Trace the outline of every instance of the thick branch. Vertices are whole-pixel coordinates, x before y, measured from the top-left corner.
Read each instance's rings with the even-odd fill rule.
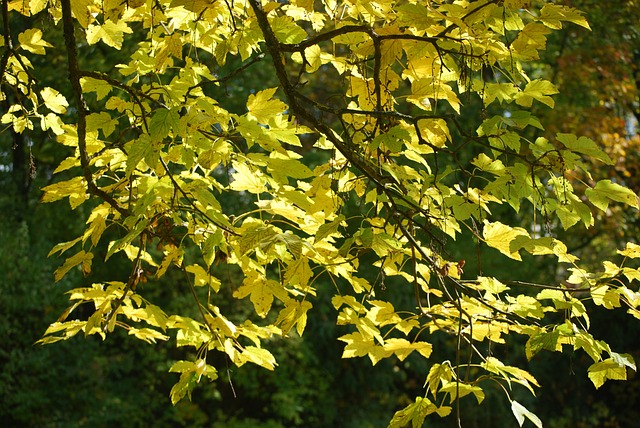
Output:
[[[86,118],[89,112],[84,99],[80,79],[82,74],[79,67],[75,36],[74,32],[75,28],[72,16],[70,0],[61,0],[63,30],[69,70],[69,76],[77,106],[78,117],[77,130],[78,145],[83,176],[87,184],[88,192],[99,197],[108,203],[123,216],[128,216],[128,211],[117,203],[115,199],[98,187],[93,180],[93,175],[90,168],[90,162],[86,145]]]

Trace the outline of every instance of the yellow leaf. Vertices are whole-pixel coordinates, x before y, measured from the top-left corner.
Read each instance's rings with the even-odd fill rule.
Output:
[[[540,11],[540,21],[550,28],[557,30],[562,29],[562,21],[571,22],[590,30],[590,27],[582,12],[581,12],[574,8],[567,6],[550,4],[546,4]]]
[[[539,59],[538,50],[543,50],[546,46],[546,35],[552,32],[545,26],[538,23],[528,23],[519,34],[515,41],[511,45],[515,52],[516,53],[526,59]]]
[[[92,45],[102,40],[106,44],[117,49],[122,48],[124,33],[130,34],[132,31],[124,21],[120,21],[116,23],[108,19],[103,25],[98,25],[90,24],[86,32],[87,43]]]
[[[233,161],[232,165],[235,172],[232,176],[233,180],[229,187],[233,190],[240,191],[246,190],[251,193],[258,194],[264,192],[266,189],[266,180],[261,172],[257,168],[251,169],[244,163]]]
[[[50,130],[56,135],[62,135],[64,132],[63,126],[64,124],[59,116],[53,113],[49,113],[45,116],[41,117],[41,128],[46,131],[46,130]]]
[[[238,357],[239,359],[238,364],[239,366],[247,362],[251,362],[255,364],[265,368],[269,370],[274,370],[277,364],[275,358],[268,350],[251,346],[246,346]]]
[[[279,100],[272,98],[278,88],[271,88],[259,92],[256,94],[251,94],[248,99],[247,106],[250,116],[254,118],[261,123],[267,123],[271,117],[281,114],[285,111],[287,107],[286,104]]]
[[[524,236],[529,237],[528,233],[523,228],[512,228],[499,222],[490,223],[486,219],[483,232],[483,236],[486,244],[491,247],[496,249],[510,258],[521,261],[521,257],[518,252],[518,248],[512,249],[511,243],[519,236]]]
[[[45,55],[45,47],[54,47],[52,45],[42,39],[42,32],[40,29],[36,29],[32,28],[24,31],[18,35],[18,40],[21,48],[35,54]]]
[[[52,111],[59,114],[63,114],[66,112],[66,108],[69,105],[65,97],[56,90],[49,87],[45,87],[41,92],[41,96],[46,107]]]
[[[395,354],[401,362],[402,361],[415,350],[419,352],[423,357],[428,358],[432,350],[432,345],[425,342],[417,342],[413,343],[401,338],[386,339],[383,348],[385,351],[389,351]]]
[[[86,28],[93,19],[90,8],[94,2],[93,0],[74,0],[70,1],[73,14],[82,27]]]
[[[625,249],[623,250],[618,250],[617,253],[627,257],[634,258],[640,258],[640,245],[632,243],[627,243]]]
[[[50,185],[43,188],[44,194],[42,198],[42,202],[52,202],[67,197],[86,198],[86,186],[82,177],[75,177],[71,179],[63,182]]]
[[[85,260],[89,259],[89,260],[93,257],[93,253],[86,253],[83,249],[74,255],[66,259],[62,266],[56,269],[54,273],[55,281],[57,282],[61,280],[68,272],[72,268],[81,264],[85,263]]]
[[[110,93],[112,86],[108,83],[103,80],[88,77],[84,77],[80,80],[83,92],[95,92],[98,100],[100,100]]]
[[[554,107],[554,100],[548,95],[553,95],[558,93],[557,89],[551,82],[544,80],[538,80],[540,79],[531,81],[527,84],[523,92],[520,92],[515,95],[516,104],[526,107],[531,107],[533,100],[536,100],[552,108]]]
[[[117,120],[112,119],[109,113],[105,112],[98,113],[93,113],[87,116],[86,120],[87,124],[87,132],[95,131],[101,129],[103,132],[105,138],[112,134],[117,124]]]

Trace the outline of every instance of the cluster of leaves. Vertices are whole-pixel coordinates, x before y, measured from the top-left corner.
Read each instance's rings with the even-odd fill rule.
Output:
[[[511,396],[511,388],[519,384],[533,393],[539,382],[528,372],[497,359],[483,344],[501,345],[510,334],[526,337],[525,356],[530,359],[541,350],[583,349],[593,360],[588,376],[597,388],[609,379],[624,379],[635,361],[589,334],[590,320],[583,299],[609,309],[622,307],[639,319],[640,294],[629,284],[640,279],[640,272],[626,262],[640,257],[640,247],[631,243],[619,252],[622,262],[605,261],[598,271],[588,270],[555,234],[557,228],[594,227],[594,211],[607,211],[614,202],[638,209],[636,194],[610,178],[581,184],[586,190],[578,193],[570,178],[575,170],[590,178],[586,157],[608,165],[613,161],[590,139],[560,132],[551,138],[527,138],[528,133],[544,127],[530,109],[539,104],[552,108],[557,88],[548,80],[530,78],[523,64],[538,59],[550,33],[568,23],[589,28],[580,11],[561,5],[531,6],[529,1],[290,1],[286,2],[181,0],[49,1],[3,0],[4,33],[0,71],[3,97],[13,103],[0,120],[18,134],[38,126],[74,152],[56,168],[72,178],[44,187],[44,203],[68,198],[72,210],[86,203],[91,210],[83,236],[56,245],[50,253],[67,257],[54,275],[58,281],[75,268],[90,276],[96,254],[108,264],[119,256],[131,262],[128,278],[107,277],[70,292],[71,305],[47,331],[41,343],[50,343],[82,334],[105,337],[117,327],[151,344],[175,332],[178,346],[195,348],[195,359],[176,362],[170,370],[181,374],[170,395],[174,403],[186,397],[203,378],[215,380],[219,374],[210,354],[221,355],[237,366],[252,363],[273,371],[277,363],[267,346],[273,337],[303,335],[321,283],[333,285],[337,324],[351,329],[338,339],[345,343],[343,358],[368,357],[374,365],[384,358],[431,357],[434,335],[449,335],[458,341],[455,357],[433,363],[426,377],[425,393],[393,416],[390,426],[421,425],[429,414],[449,415],[453,404],[468,394],[482,403],[487,388],[497,382],[503,388],[520,425],[526,417],[541,427],[541,421]],[[517,277],[499,278],[448,253],[449,240],[472,239],[512,260],[552,260],[567,277],[564,283],[534,284]],[[46,15],[63,30],[71,84],[70,94],[40,85],[29,58],[53,48],[41,28],[28,28],[13,41],[9,29],[12,14]],[[144,297],[144,287],[176,269],[194,300],[194,312],[172,314]],[[272,70],[279,87],[256,88],[239,110],[219,89],[238,80],[258,63]],[[100,44],[119,50],[127,38],[136,38],[138,48],[127,61],[107,70],[84,70],[80,48]],[[217,295],[228,286],[236,299],[250,299],[255,314],[235,321],[217,303]],[[341,95],[321,100],[304,85],[317,78],[339,81]],[[237,286],[215,274],[221,264],[238,271],[243,281]],[[220,202],[231,195],[254,205],[254,210],[238,212]],[[479,99],[482,107],[463,122],[465,100]],[[507,225],[523,212],[534,219],[529,229]],[[72,314],[85,305],[92,309],[87,319]],[[233,71],[219,75],[231,61],[242,61]]]

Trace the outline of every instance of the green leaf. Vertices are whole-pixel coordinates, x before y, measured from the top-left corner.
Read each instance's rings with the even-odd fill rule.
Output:
[[[577,153],[584,154],[599,160],[608,165],[612,165],[614,163],[605,152],[600,149],[594,141],[588,138],[584,137],[579,138],[572,134],[567,134],[559,133],[556,137],[557,140],[563,144],[569,149]]]
[[[178,130],[180,117],[178,112],[174,109],[158,109],[153,115],[149,126],[151,139],[155,141],[161,140],[168,136],[173,129],[174,132]]]
[[[98,130],[102,130],[105,138],[110,136],[113,132],[118,124],[117,120],[111,118],[110,114],[106,112],[102,112],[98,113],[92,113],[86,117],[87,125],[87,131],[89,132]]]
[[[591,203],[603,211],[606,211],[611,201],[620,202],[635,208],[638,208],[638,198],[633,191],[609,180],[602,180],[597,183],[595,187],[586,190],[585,193]]]
[[[382,146],[391,152],[394,153],[400,152],[405,142],[411,139],[409,132],[401,126],[394,126],[386,132],[375,137],[370,144],[370,149],[376,149]]]
[[[325,238],[334,235],[339,234],[339,228],[341,224],[345,219],[344,215],[339,215],[336,219],[328,223],[326,223],[320,226],[317,231],[315,237],[316,242],[320,241]]]
[[[86,253],[83,249],[74,255],[66,259],[62,266],[56,269],[54,273],[55,281],[58,282],[74,267],[85,263],[89,263],[93,257],[93,253]]]

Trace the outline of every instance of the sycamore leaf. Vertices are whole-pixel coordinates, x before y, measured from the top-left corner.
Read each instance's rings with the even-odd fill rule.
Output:
[[[547,80],[537,80],[534,80],[528,83],[523,91],[516,94],[515,99],[517,104],[526,107],[531,107],[534,99],[552,108],[554,107],[554,100],[548,95],[553,95],[558,93],[557,87]]]
[[[242,351],[239,356],[238,365],[242,365],[246,362],[250,362],[265,368],[269,370],[274,370],[277,364],[275,358],[268,350],[260,348],[253,346],[246,346]]]
[[[186,396],[191,397],[191,393],[193,389],[196,385],[198,376],[195,372],[190,370],[182,373],[178,382],[171,388],[170,395],[171,401],[173,405],[177,404],[180,400]]]
[[[416,342],[412,343],[405,339],[399,338],[386,339],[383,348],[385,351],[389,351],[395,354],[401,362],[410,354],[414,351],[419,352],[423,357],[428,358],[432,350],[432,345],[425,342]]]
[[[518,402],[514,400],[511,403],[511,408],[513,413],[515,417],[518,422],[519,426],[523,426],[525,418],[529,419],[536,427],[541,428],[543,427],[542,421],[533,413],[531,412]]]
[[[39,29],[32,28],[26,30],[18,35],[18,40],[21,48],[35,54],[44,55],[46,54],[44,47],[54,47],[52,45],[42,39],[42,31]]]
[[[521,257],[518,252],[518,248],[512,249],[512,243],[517,237],[522,236],[529,237],[527,231],[519,227],[513,228],[507,225],[497,222],[491,223],[485,220],[485,225],[483,231],[483,237],[487,245],[498,250],[505,255],[513,259],[521,261]]]
[[[95,2],[92,0],[74,0],[70,2],[71,4],[71,9],[75,17],[82,27],[86,28],[92,20],[91,7]]]
[[[624,203],[634,208],[638,208],[638,198],[632,190],[615,183],[610,180],[602,180],[597,183],[595,187],[586,190],[585,193],[591,203],[603,211],[606,211],[610,202],[612,201]]]
[[[526,59],[538,59],[539,57],[538,50],[544,49],[546,45],[546,35],[552,31],[544,25],[532,22],[526,25],[523,30],[519,33],[517,38],[511,45],[515,52]]]
[[[518,92],[518,87],[512,83],[482,83],[477,89],[481,91],[485,107],[497,99],[499,103],[506,102],[511,102]]]
[[[195,275],[193,285],[197,287],[204,286],[210,286],[215,292],[219,291],[221,283],[218,279],[214,277],[201,266],[199,265],[191,265],[186,267],[186,271]]]
[[[640,258],[640,245],[632,243],[627,243],[625,249],[623,250],[618,250],[617,253],[627,257],[634,258]]]
[[[489,277],[478,277],[478,281],[476,285],[478,289],[486,291],[487,293],[496,295],[501,293],[510,289],[509,287],[503,284],[495,278]]]
[[[273,280],[269,280],[257,273],[252,272],[246,276],[242,284],[233,294],[233,296],[240,299],[249,296],[256,312],[260,317],[265,318],[270,310],[276,296],[283,301],[287,301],[288,297],[286,291],[282,285]]]
[[[416,397],[416,401],[405,408],[395,413],[388,427],[389,428],[404,428],[410,423],[412,428],[418,428],[423,426],[426,417],[430,414],[438,412],[438,407],[428,399],[424,397]]]
[[[463,382],[449,382],[439,390],[443,392],[449,393],[451,398],[450,398],[452,403],[457,397],[461,398],[469,394],[473,394],[477,400],[478,404],[481,404],[485,397],[485,394],[481,387],[473,385],[468,384]]]
[[[600,388],[607,380],[627,380],[626,368],[625,365],[617,362],[612,358],[607,359],[591,365],[588,370],[588,376],[596,388]]]
[[[320,226],[317,231],[315,237],[316,242],[320,241],[325,238],[334,235],[339,234],[339,228],[341,224],[345,219],[344,215],[340,214],[336,219],[328,223],[326,223]]]
[[[117,124],[117,120],[111,118],[110,114],[106,112],[101,112],[99,113],[92,113],[86,117],[87,125],[87,131],[90,132],[95,131],[101,129],[103,132],[105,138],[112,134],[115,129]]]
[[[435,396],[438,390],[438,386],[442,383],[443,385],[450,381],[454,377],[454,373],[452,369],[449,365],[445,364],[439,364],[435,363],[430,369],[424,386],[428,386],[429,391]]]
[[[276,325],[280,326],[283,334],[287,334],[295,324],[296,326],[296,330],[299,336],[302,336],[307,323],[307,312],[312,308],[312,304],[305,300],[301,302],[291,298],[286,304],[285,308],[281,310],[275,323]]]
[[[393,153],[399,152],[402,150],[403,144],[411,139],[409,132],[400,126],[395,126],[385,133],[381,134],[374,138],[370,145],[370,149],[376,149],[383,145],[388,150]]]
[[[74,255],[66,259],[62,266],[57,268],[54,273],[55,281],[58,282],[74,267],[83,264],[90,263],[93,257],[93,253],[86,253],[83,249]]]
[[[287,108],[286,104],[279,100],[272,98],[278,88],[270,88],[249,96],[247,103],[247,107],[249,111],[249,115],[261,123],[268,123],[270,118],[283,113]]]
[[[104,80],[96,79],[88,77],[84,77],[80,80],[83,92],[95,92],[98,100],[102,99],[109,94],[112,89],[112,86]]]
[[[571,22],[590,30],[590,27],[583,13],[574,8],[568,6],[551,4],[546,4],[541,10],[539,20],[548,27],[557,30],[562,29],[562,21]]]
[[[153,141],[161,140],[169,135],[171,130],[175,131],[178,129],[180,117],[178,112],[174,109],[159,109],[152,116],[150,124],[150,135]]]
[[[459,113],[461,104],[457,95],[449,85],[439,80],[431,78],[422,78],[412,82],[412,93],[406,100],[427,111],[432,110],[432,103],[430,99],[440,100],[441,99],[446,100],[453,107],[455,111]]]
[[[602,150],[598,146],[594,141],[586,137],[577,137],[573,134],[569,134],[559,133],[555,138],[573,152],[587,155],[599,160],[608,165],[614,164],[613,162],[607,154]]]
[[[56,90],[49,87],[45,87],[41,92],[41,96],[46,107],[55,113],[62,114],[66,113],[66,109],[69,105],[65,97]]]
[[[86,35],[87,43],[90,45],[96,44],[97,42],[102,41],[109,46],[117,49],[121,49],[125,33],[132,34],[132,30],[123,19],[116,23],[107,19],[103,25],[90,24],[86,31]]]
[[[307,38],[307,34],[304,29],[298,26],[291,17],[284,16],[269,18],[269,20],[273,31],[277,39],[282,43],[293,44],[301,42]]]
[[[376,346],[372,337],[366,337],[359,332],[355,332],[353,333],[341,336],[338,340],[347,343],[342,354],[342,358],[348,358],[361,357],[373,352]]]

